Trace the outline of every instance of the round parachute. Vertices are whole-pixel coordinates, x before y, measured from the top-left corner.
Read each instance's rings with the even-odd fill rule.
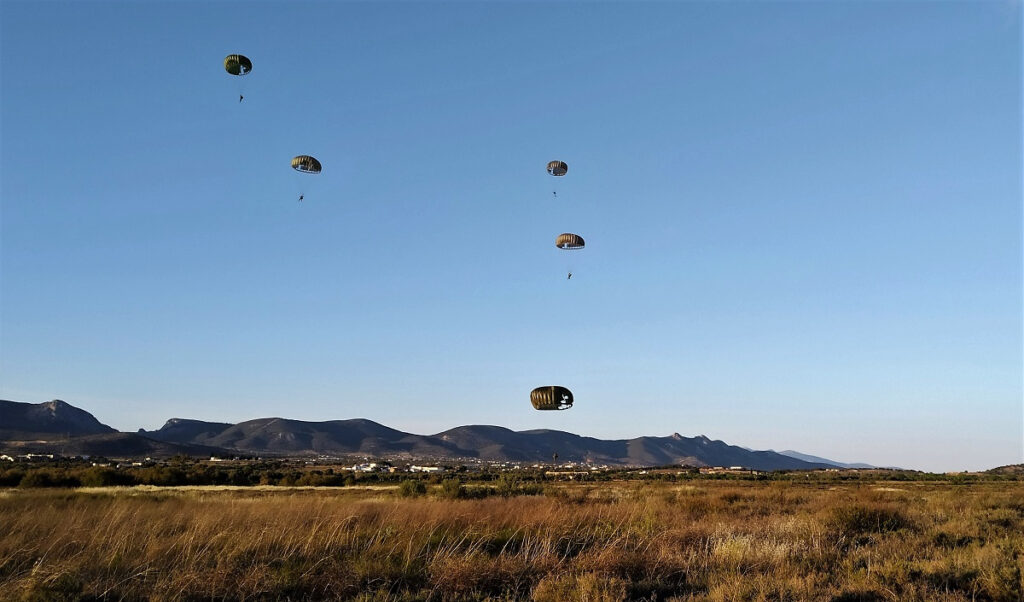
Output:
[[[235,54],[225,56],[224,63],[225,69],[230,75],[243,76],[249,73],[253,68],[251,60],[243,55]]]
[[[530,395],[531,403],[536,410],[563,410],[571,408],[573,404],[573,394],[568,388],[560,386],[547,386],[534,389]]]
[[[547,167],[547,171],[550,175],[555,176],[565,176],[568,170],[568,166],[565,162],[556,160],[548,163]]]
[[[584,238],[576,234],[568,233],[563,233],[558,236],[556,240],[556,246],[561,249],[568,250],[574,250],[583,249],[585,246]]]
[[[291,162],[292,168],[299,172],[313,174],[319,174],[322,169],[321,163],[314,157],[306,155],[300,155],[293,158]]]

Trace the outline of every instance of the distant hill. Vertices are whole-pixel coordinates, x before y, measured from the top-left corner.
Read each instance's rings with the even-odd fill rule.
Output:
[[[66,456],[99,456],[111,458],[141,458],[145,457],[164,458],[179,455],[198,457],[231,455],[225,450],[197,445],[171,443],[155,440],[133,433],[114,432],[105,434],[80,436],[50,441],[41,440],[29,441],[0,441],[0,449],[8,454],[45,453],[55,453]]]
[[[0,400],[0,440],[34,440],[61,437],[115,433],[115,429],[101,423],[91,414],[59,399],[37,404]]]
[[[518,432],[500,426],[473,425],[454,428],[432,436],[463,450],[472,450],[475,457],[485,460],[504,461],[551,462],[556,451],[560,461],[591,461],[599,463],[626,455],[626,446],[619,442],[601,440],[553,430],[534,430]]]
[[[160,430],[149,432],[139,428],[139,433],[161,441],[190,441],[201,444],[208,444],[209,440],[215,438],[233,425],[229,423],[206,422],[197,420],[173,418],[167,421]]]
[[[60,401],[39,404],[0,401],[0,450],[119,457],[186,455],[337,456],[357,455],[396,459],[449,461],[471,459],[533,463],[557,461],[639,466],[683,465],[690,466],[739,466],[759,470],[808,469],[835,467],[833,462],[811,456],[795,457],[772,451],[750,450],[705,437],[683,437],[677,433],[666,437],[651,436],[616,440],[603,440],[555,430],[514,431],[500,426],[480,425],[459,426],[430,436],[403,432],[365,419],[336,420],[315,422],[278,418],[262,418],[234,424],[175,418],[168,420],[159,430],[119,433],[97,421],[91,414]]]
[[[779,451],[780,454],[809,462],[829,464],[837,467],[844,468],[869,469],[878,467],[863,463],[844,463],[835,461],[820,457],[802,453],[792,450]]]
[[[1024,475],[1024,464],[1016,464],[1012,465],[1006,465],[987,470],[986,472],[992,474],[998,474],[1015,476],[1020,475]]]
[[[759,470],[801,469],[829,467],[827,464],[802,461],[773,452],[747,450],[702,436],[687,438],[676,433],[668,437],[642,437],[626,440],[602,440],[554,430],[532,430],[518,432],[495,426],[463,426],[434,435],[465,450],[475,450],[479,458],[487,460],[548,461],[557,453],[559,461],[568,461],[645,466],[670,465],[709,466],[742,466]]]
[[[365,419],[359,419],[310,422],[280,418],[262,418],[231,425],[173,419],[156,431],[140,431],[140,433],[157,440],[179,443],[210,445],[240,452],[285,455],[340,455],[357,454],[377,456],[442,457],[464,457],[464,451],[437,439],[402,432]]]

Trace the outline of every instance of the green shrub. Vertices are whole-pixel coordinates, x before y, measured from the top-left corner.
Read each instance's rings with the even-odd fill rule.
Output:
[[[540,495],[544,493],[544,488],[540,483],[525,482],[517,475],[510,473],[503,473],[497,481],[496,488],[497,494],[503,497],[510,497],[522,495]]]
[[[93,467],[81,473],[79,477],[82,485],[88,487],[102,487],[123,485],[135,485],[135,479],[131,474],[125,473],[109,467]]]
[[[446,479],[441,482],[441,486],[438,494],[440,498],[449,499],[461,499],[466,497],[466,490],[458,479]]]
[[[399,494],[403,497],[418,497],[424,495],[426,492],[426,486],[422,481],[407,479],[402,482],[399,488]]]
[[[20,481],[19,487],[29,488],[40,487],[77,487],[82,484],[77,477],[71,476],[62,470],[56,470],[52,472],[47,470],[34,469],[27,472]]]

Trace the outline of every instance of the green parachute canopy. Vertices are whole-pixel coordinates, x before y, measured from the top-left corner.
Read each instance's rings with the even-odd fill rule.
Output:
[[[547,167],[547,171],[550,175],[555,176],[565,176],[568,170],[568,166],[565,162],[556,160],[548,163]]]
[[[243,55],[237,54],[232,54],[225,57],[224,62],[225,69],[229,74],[237,76],[243,76],[249,73],[253,68],[251,60]]]
[[[561,249],[568,250],[577,250],[585,248],[585,242],[582,236],[571,233],[563,233],[558,236],[556,240],[556,246]]]
[[[321,163],[314,157],[307,155],[300,155],[293,158],[291,162],[292,168],[299,172],[313,174],[319,174],[322,169]]]
[[[568,388],[560,386],[545,386],[534,389],[530,395],[531,403],[536,410],[563,410],[571,408],[573,404],[573,394]]]

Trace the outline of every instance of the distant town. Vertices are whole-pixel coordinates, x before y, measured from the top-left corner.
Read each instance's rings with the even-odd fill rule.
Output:
[[[651,467],[565,462],[540,463],[465,459],[444,462],[389,458],[359,457],[274,458],[235,456],[212,456],[200,459],[181,456],[166,458],[111,458],[95,456],[64,456],[53,453],[0,454],[0,487],[211,486],[346,487],[452,482],[461,484],[481,495],[494,494],[480,488],[494,482],[513,483],[512,488],[540,487],[545,483],[580,481],[672,481],[701,479],[758,480],[810,482],[864,481],[882,479],[897,481],[1002,480],[1016,480],[1022,477],[1020,471],[996,469],[982,473],[951,473],[937,474],[895,469],[818,468],[809,470],[762,471],[742,466],[695,466],[679,465]]]

